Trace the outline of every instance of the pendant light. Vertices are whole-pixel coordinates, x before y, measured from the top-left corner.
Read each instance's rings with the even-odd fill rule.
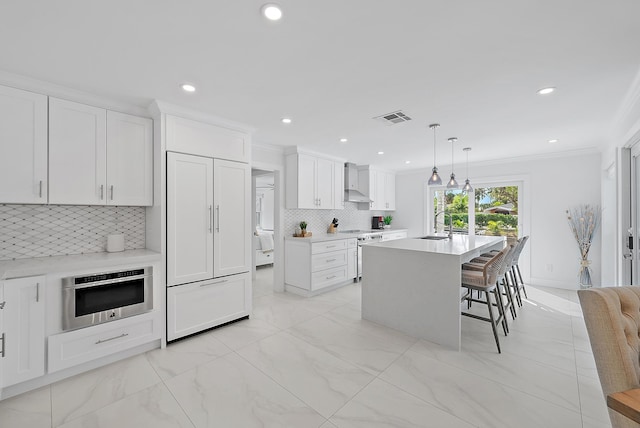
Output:
[[[438,174],[438,170],[436,166],[436,129],[441,125],[435,123],[429,125],[429,128],[433,129],[434,137],[434,165],[432,171],[432,175],[428,181],[428,185],[442,185],[442,180]]]
[[[455,175],[453,171],[454,161],[454,144],[457,140],[457,138],[453,137],[452,137],[447,140],[451,142],[452,154],[452,171],[451,173],[449,182],[447,184],[447,188],[450,189],[456,189],[459,187],[458,183],[455,178]]]
[[[463,148],[463,151],[466,152],[466,175],[467,177],[465,181],[465,184],[462,190],[467,193],[471,191],[473,191],[473,187],[470,185],[470,181],[468,177],[469,176],[468,171],[468,160],[469,152],[471,149],[471,147],[467,147]]]

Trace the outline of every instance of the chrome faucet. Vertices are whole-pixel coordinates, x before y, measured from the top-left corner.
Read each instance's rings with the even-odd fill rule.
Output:
[[[445,216],[449,215],[449,223],[448,238],[451,239],[453,234],[452,225],[452,217],[451,213],[447,213],[447,212],[443,210],[436,213],[434,217],[434,233],[437,233],[437,216],[440,214],[444,214]]]

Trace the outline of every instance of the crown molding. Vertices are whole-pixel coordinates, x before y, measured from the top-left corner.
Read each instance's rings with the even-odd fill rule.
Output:
[[[146,109],[156,118],[162,114],[167,114],[205,123],[245,133],[253,134],[256,129],[250,125],[230,120],[217,116],[190,109],[185,107],[159,100],[153,100]]]
[[[264,143],[260,143],[252,142],[252,147],[255,149],[259,149],[264,151],[271,152],[281,155],[284,155],[285,151],[285,146],[280,146]]]
[[[116,99],[97,95],[57,84],[28,77],[7,72],[0,70],[0,84],[22,90],[33,92],[44,95],[62,99],[120,112],[139,116],[150,117],[148,110],[142,106],[125,103]]]

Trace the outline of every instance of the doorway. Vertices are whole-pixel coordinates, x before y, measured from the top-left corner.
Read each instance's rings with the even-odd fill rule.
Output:
[[[253,278],[253,298],[260,297],[274,293],[274,266],[276,262],[275,241],[274,237],[276,222],[276,193],[275,172],[258,169],[252,169],[252,197],[254,210],[252,218],[253,232],[252,242]]]

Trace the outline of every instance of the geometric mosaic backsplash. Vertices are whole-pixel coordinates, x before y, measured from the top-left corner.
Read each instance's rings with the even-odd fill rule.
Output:
[[[296,226],[303,220],[307,222],[308,226],[307,230],[317,234],[326,233],[327,229],[331,223],[333,218],[338,218],[339,222],[339,230],[367,230],[371,229],[371,217],[377,215],[385,215],[384,211],[368,210],[358,210],[358,203],[350,202],[345,202],[345,208],[340,210],[293,209],[284,209],[284,231],[285,235],[292,235],[295,231]],[[393,215],[392,211],[385,214]]]
[[[105,252],[106,248],[107,235],[114,233],[123,233],[125,237],[125,249],[145,249],[145,207],[88,206],[38,205],[18,205],[0,204],[0,260],[7,260],[40,257]]]

